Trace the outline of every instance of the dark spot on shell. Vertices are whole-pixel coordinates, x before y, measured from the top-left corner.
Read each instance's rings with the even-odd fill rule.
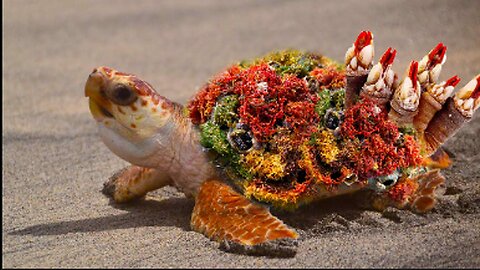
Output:
[[[337,128],[340,124],[340,116],[337,112],[329,111],[325,116],[325,126],[330,129],[333,130]]]
[[[235,146],[235,148],[239,149],[241,151],[246,151],[252,147],[253,145],[252,139],[250,135],[246,132],[242,133],[238,133],[237,135],[233,135],[231,138],[233,143]]]
[[[296,179],[298,183],[302,183],[306,181],[306,172],[303,170],[299,170],[301,171],[298,171],[297,175],[297,179]]]
[[[147,101],[142,99],[141,101],[141,105],[144,106],[145,106],[149,103]]]
[[[268,64],[270,67],[276,69],[280,67],[281,65],[281,64],[275,61],[269,61]]]
[[[318,80],[314,77],[312,76],[307,76],[304,78],[311,93],[314,93],[318,91],[320,86],[320,84]]]
[[[253,147],[254,143],[254,140],[250,132],[249,132],[245,129],[235,129],[228,134],[228,139],[230,143],[234,149],[240,152],[245,152],[249,150]]]
[[[130,106],[133,111],[137,111],[137,107],[133,104],[130,105]]]
[[[132,122],[130,126],[133,128],[136,128],[136,125],[133,123]]]
[[[332,173],[331,176],[332,179],[340,179],[338,178],[342,177],[342,173],[340,171],[336,171]]]
[[[387,180],[382,183],[382,184],[386,186],[387,187],[392,185],[396,182],[394,180],[390,179]]]
[[[120,113],[125,115],[125,113],[121,108],[120,106],[116,107],[118,108],[118,110]]]

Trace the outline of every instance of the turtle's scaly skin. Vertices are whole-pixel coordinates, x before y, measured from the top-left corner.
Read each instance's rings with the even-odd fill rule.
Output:
[[[445,58],[446,47],[440,43],[419,62],[412,61],[404,78],[400,80],[391,68],[397,51],[389,48],[377,64],[373,65],[373,34],[363,31],[346,54],[344,66],[320,55],[292,50],[276,52],[255,60],[235,64],[209,81],[185,108],[161,96],[147,83],[135,76],[105,67],[96,68],[87,81],[85,91],[90,100],[90,111],[98,123],[101,138],[114,153],[133,164],[114,175],[105,185],[103,191],[117,202],[127,202],[143,196],[149,191],[171,184],[196,201],[190,224],[193,229],[221,243],[227,250],[258,254],[293,255],[298,234],[270,213],[264,203],[283,209],[292,210],[311,201],[368,188],[373,190],[372,205],[379,210],[392,206],[422,213],[435,207],[437,194],[443,190],[444,179],[438,171],[450,165],[450,159],[439,147],[472,117],[473,112],[480,107],[480,74],[450,97],[459,79],[455,76],[445,82],[436,83]]]

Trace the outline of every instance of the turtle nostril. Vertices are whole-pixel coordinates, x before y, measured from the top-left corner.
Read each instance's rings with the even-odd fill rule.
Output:
[[[100,72],[96,71],[95,71],[90,74],[89,75],[89,80],[90,80],[98,82],[102,82],[103,80],[103,76]]]

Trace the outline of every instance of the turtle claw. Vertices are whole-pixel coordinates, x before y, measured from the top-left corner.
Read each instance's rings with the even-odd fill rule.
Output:
[[[122,182],[126,182],[125,179],[127,176],[129,170],[132,170],[132,166],[126,167],[118,171],[113,175],[103,184],[102,193],[108,197],[112,199],[117,203],[124,203],[132,201],[139,198],[144,197],[141,195],[137,195],[131,192]]]
[[[125,203],[139,199],[144,197],[147,192],[154,190],[169,184],[171,180],[169,176],[155,169],[139,167],[140,166],[131,165],[120,170],[110,177],[108,181],[104,183],[102,193],[108,197],[113,199],[116,203]]]
[[[229,240],[225,240],[220,243],[220,249],[227,252],[241,254],[257,256],[277,257],[286,258],[294,257],[297,253],[298,241],[297,239],[287,238],[283,238],[264,242],[259,244],[253,245],[244,245],[240,243],[233,241]]]
[[[114,180],[113,182],[111,177],[108,181],[103,184],[103,187],[101,191],[104,195],[108,197],[113,199],[115,192],[116,188],[115,187],[115,182]]]

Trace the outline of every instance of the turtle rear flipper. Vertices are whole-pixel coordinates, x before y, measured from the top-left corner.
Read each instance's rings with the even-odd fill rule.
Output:
[[[445,178],[440,174],[438,170],[434,170],[427,173],[419,179],[419,186],[411,203],[411,209],[415,212],[420,213],[424,213],[430,210],[434,207],[437,202],[436,197],[445,193]]]
[[[287,226],[280,220],[272,215],[267,208],[246,198],[234,190],[227,184],[217,180],[207,180],[203,184],[196,198],[196,203],[192,215],[191,222],[191,226],[193,230],[200,232],[212,239],[221,243],[221,248],[229,252],[242,253],[254,255],[261,255],[287,257],[294,256],[296,252],[298,234]]]
[[[373,196],[372,206],[377,210],[382,211],[391,206],[401,209],[409,209],[416,213],[424,213],[430,211],[437,204],[437,196],[445,194],[445,178],[440,174],[439,170],[432,170],[428,172],[411,179],[406,179],[398,183],[387,191]]]

